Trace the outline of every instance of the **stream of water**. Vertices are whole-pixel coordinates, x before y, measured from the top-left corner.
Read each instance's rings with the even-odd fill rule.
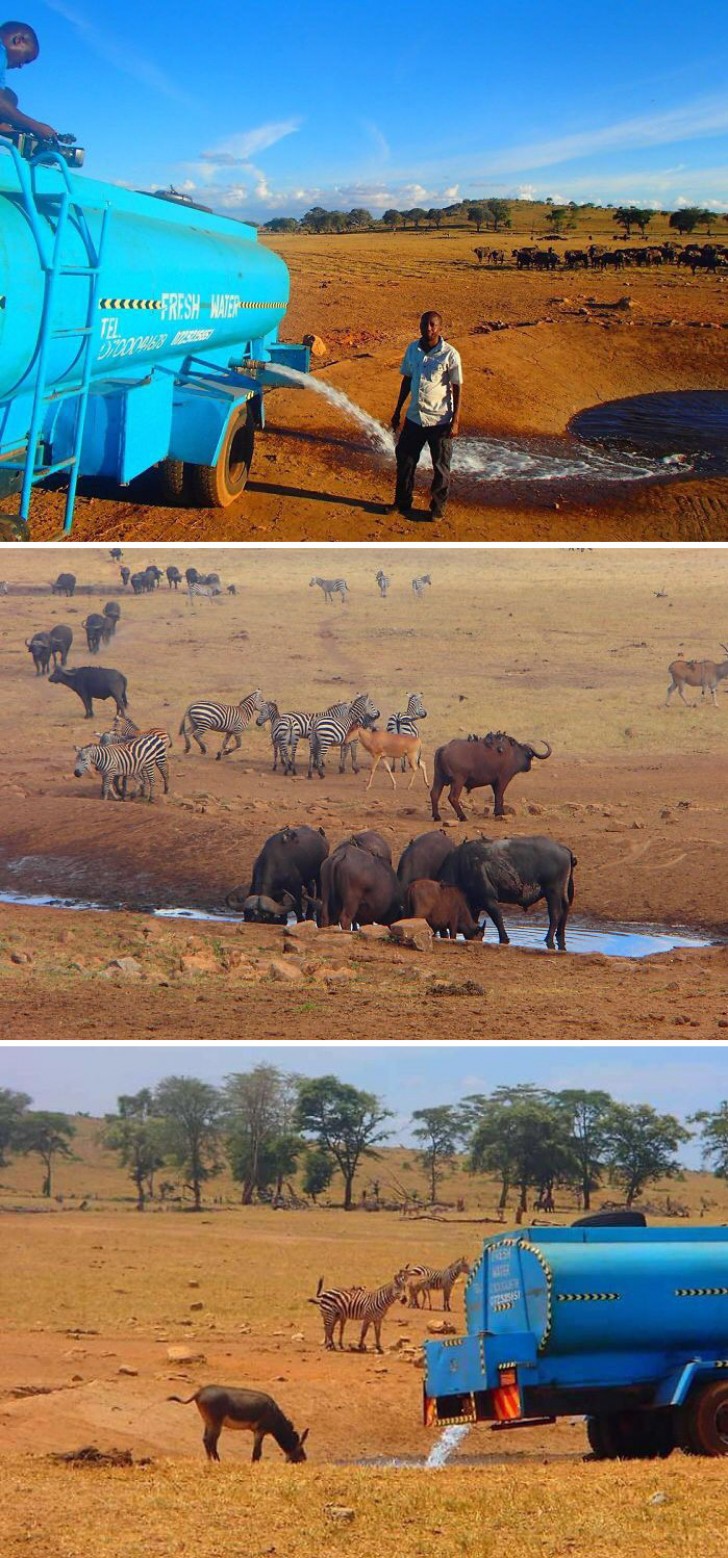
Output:
[[[459,437],[453,444],[452,470],[477,482],[546,482],[573,480],[616,483],[648,480],[690,469],[686,455],[666,453],[656,458],[645,453],[609,452],[565,439],[500,439],[485,437]],[[275,376],[321,396],[359,426],[374,451],[390,460],[394,460],[395,440],[393,432],[352,401],[346,394],[323,379],[276,364]]]

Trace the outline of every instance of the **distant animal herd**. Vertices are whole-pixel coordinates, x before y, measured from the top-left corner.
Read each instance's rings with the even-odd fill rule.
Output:
[[[719,243],[691,244],[680,246],[669,242],[659,245],[624,245],[612,249],[592,243],[586,249],[565,249],[562,260],[551,244],[546,250],[533,245],[514,247],[507,257],[505,249],[479,246],[473,250],[479,266],[504,267],[507,263],[519,270],[545,271],[610,270],[621,271],[630,268],[660,267],[666,264],[689,268],[694,276],[699,269],[712,274],[728,269],[728,246]]]

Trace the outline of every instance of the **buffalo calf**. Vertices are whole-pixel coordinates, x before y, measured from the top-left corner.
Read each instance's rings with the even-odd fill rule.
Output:
[[[446,931],[453,940],[459,932],[468,940],[474,939],[479,931],[479,924],[470,911],[466,898],[459,888],[428,879],[418,879],[408,885],[405,891],[405,915],[425,919],[433,932],[444,935]]]

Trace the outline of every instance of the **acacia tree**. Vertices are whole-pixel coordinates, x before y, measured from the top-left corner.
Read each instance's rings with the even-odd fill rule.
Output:
[[[504,228],[510,228],[512,224],[511,215],[511,208],[508,201],[497,198],[491,198],[486,203],[489,214],[495,233]]]
[[[314,1147],[307,1149],[304,1161],[302,1186],[304,1194],[310,1197],[315,1203],[318,1196],[329,1187],[334,1171],[334,1164],[331,1158],[323,1149]]]
[[[224,1103],[221,1093],[213,1086],[193,1078],[172,1076],[161,1081],[153,1096],[153,1107],[164,1123],[161,1138],[165,1156],[170,1157],[185,1175],[188,1187],[193,1193],[195,1211],[201,1211],[202,1185],[220,1171],[220,1145]]]
[[[116,1115],[107,1114],[100,1134],[103,1144],[111,1150],[117,1152],[122,1166],[128,1168],[130,1177],[137,1190],[137,1210],[144,1211],[147,1195],[153,1196],[155,1172],[164,1165],[163,1139],[163,1123],[159,1115],[155,1113],[152,1092],[147,1088],[134,1095],[121,1095],[117,1101]]]
[[[512,1089],[500,1089],[483,1101],[471,1143],[470,1166],[472,1172],[499,1172],[502,1180],[500,1207],[505,1207],[509,1184],[517,1184],[520,1194],[519,1204],[522,1211],[527,1211],[529,1190],[535,1187],[539,1199],[552,1195],[554,1184],[574,1177],[575,1161],[564,1118],[554,1107],[549,1095],[529,1086]]]
[[[223,1097],[226,1127],[226,1143],[234,1178],[242,1185],[242,1204],[250,1204],[256,1191],[267,1188],[271,1182],[271,1148],[275,1141],[292,1134],[297,1094],[297,1079],[266,1063],[261,1063],[246,1073],[232,1074],[226,1078]]]
[[[447,1170],[452,1168],[458,1143],[462,1133],[462,1125],[457,1111],[452,1106],[442,1105],[413,1112],[412,1118],[417,1124],[413,1132],[414,1137],[423,1144],[417,1156],[430,1180],[430,1200],[435,1203],[438,1182],[442,1180]]]
[[[627,239],[631,236],[632,227],[638,227],[643,238],[644,238],[648,227],[655,214],[654,210],[632,206],[617,208],[614,213],[614,220],[616,224],[624,228]]]
[[[708,230],[716,218],[715,214],[701,208],[693,207],[687,207],[670,213],[668,226],[682,234],[691,234],[699,225],[705,225]]]
[[[608,1117],[605,1147],[605,1161],[609,1168],[611,1180],[623,1190],[628,1208],[637,1199],[648,1183],[657,1179],[679,1177],[682,1168],[675,1156],[680,1144],[690,1139],[691,1133],[672,1115],[659,1115],[650,1105],[634,1105],[614,1104]]]
[[[375,1095],[359,1090],[331,1075],[317,1079],[305,1079],[300,1082],[296,1118],[296,1124],[303,1134],[313,1139],[321,1149],[334,1160],[344,1179],[344,1210],[351,1210],[353,1181],[361,1157],[379,1157],[374,1146],[392,1133],[379,1128],[392,1112],[384,1108]]]
[[[390,208],[383,213],[382,220],[383,224],[395,230],[402,220],[402,213],[398,210],[394,208]]]
[[[6,1167],[8,1162],[8,1151],[13,1147],[19,1127],[32,1101],[30,1095],[5,1088],[0,1088],[0,1167]]]
[[[468,206],[467,213],[467,220],[475,225],[477,233],[480,234],[484,225],[487,225],[489,213],[488,206],[483,202],[477,202]]]
[[[54,1160],[58,1157],[69,1159],[73,1158],[70,1142],[76,1134],[76,1127],[65,1114],[47,1111],[34,1111],[23,1114],[14,1136],[14,1145],[21,1155],[37,1154],[46,1168],[42,1186],[42,1195],[50,1199],[52,1192],[52,1172]]]
[[[555,1106],[562,1112],[570,1138],[572,1149],[577,1166],[583,1207],[585,1211],[590,1210],[592,1191],[598,1188],[607,1133],[607,1125],[613,1101],[608,1093],[598,1090],[566,1089],[553,1095]]]
[[[728,1100],[724,1100],[715,1111],[701,1110],[689,1117],[690,1123],[698,1124],[701,1128],[702,1152],[703,1162],[710,1165],[716,1177],[728,1179]]]

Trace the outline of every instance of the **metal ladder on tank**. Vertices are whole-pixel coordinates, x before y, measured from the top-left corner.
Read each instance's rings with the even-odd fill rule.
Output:
[[[67,535],[72,527],[93,362],[91,347],[99,293],[101,271],[110,212],[108,204],[103,210],[98,244],[93,239],[83,207],[74,197],[67,164],[61,155],[49,148],[26,162],[11,143],[5,143],[15,163],[24,209],[34,238],[45,280],[45,288],[36,358],[36,375],[29,430],[24,446],[24,459],[2,460],[2,469],[23,471],[18,519],[20,532],[26,534],[34,486],[55,474],[68,472],[63,529]],[[71,453],[63,459],[45,464],[36,462],[46,408],[65,400],[76,400]],[[67,276],[86,277],[89,285],[84,322],[78,326],[56,328],[55,323],[58,281]],[[81,347],[78,381],[48,392],[48,356],[52,341],[61,339],[80,341]],[[43,204],[56,203],[56,226],[51,236],[46,232],[38,202],[36,173],[39,166],[53,166],[61,173],[62,187],[58,192],[44,193]],[[87,257],[87,265],[62,265],[63,243],[70,213],[75,217]]]

